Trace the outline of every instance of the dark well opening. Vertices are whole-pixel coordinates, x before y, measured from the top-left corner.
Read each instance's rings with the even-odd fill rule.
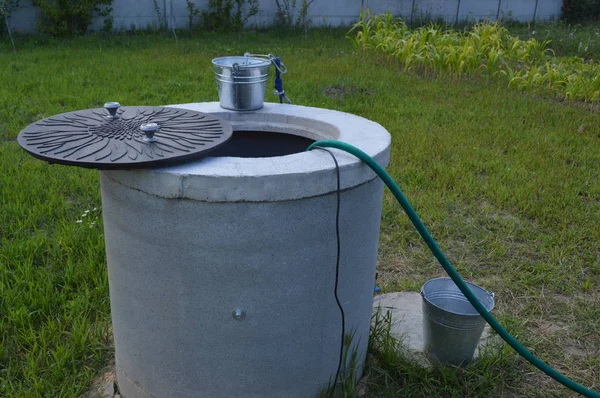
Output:
[[[261,131],[245,131],[234,131],[232,137],[227,143],[211,152],[206,156],[217,157],[226,157],[224,156],[247,158],[272,157],[283,156],[303,152],[315,141],[311,139],[291,134]]]

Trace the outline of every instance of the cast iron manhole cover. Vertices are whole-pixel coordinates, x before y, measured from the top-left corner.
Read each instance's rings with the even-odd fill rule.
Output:
[[[19,133],[18,142],[27,152],[36,157],[49,162],[98,169],[126,169],[147,167],[152,168],[181,163],[198,159],[227,142],[232,137],[232,128],[230,124],[211,115],[195,111],[176,108],[142,106],[122,107],[117,103],[107,103],[104,108],[91,109],[60,114],[33,123]]]

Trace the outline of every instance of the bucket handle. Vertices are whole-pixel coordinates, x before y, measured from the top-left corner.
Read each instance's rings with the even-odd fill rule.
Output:
[[[275,61],[276,57],[272,54],[265,55],[263,54],[254,54],[247,52],[243,55],[246,57],[264,58],[269,60],[273,65],[281,74],[285,74],[288,72],[288,68],[286,67],[284,63],[280,62],[280,67]]]
[[[232,66],[232,75],[234,76],[238,76],[240,71],[240,68],[238,63],[233,63]]]

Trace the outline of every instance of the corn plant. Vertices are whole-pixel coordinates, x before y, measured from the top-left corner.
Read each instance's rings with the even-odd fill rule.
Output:
[[[389,13],[381,15],[372,15],[368,10],[360,14],[360,19],[351,29],[348,36],[355,48],[374,52],[396,60],[402,65],[404,71],[413,71],[440,76],[444,75],[457,79],[478,75],[493,79],[505,79],[509,87],[531,91],[544,91],[563,98],[596,103],[600,101],[600,66],[593,62],[586,62],[580,58],[557,58],[549,46],[551,41],[539,41],[533,38],[526,40],[511,36],[508,30],[497,23],[482,22],[465,31],[457,31],[433,24],[415,29],[410,29],[404,21],[395,18]]]

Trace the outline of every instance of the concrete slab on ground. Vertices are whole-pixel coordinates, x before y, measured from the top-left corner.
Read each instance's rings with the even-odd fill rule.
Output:
[[[402,340],[408,351],[414,354],[418,362],[429,367],[424,354],[423,327],[422,298],[419,292],[395,292],[375,296],[373,306],[375,312],[380,307],[384,314],[388,311],[391,311],[392,331],[396,337]],[[481,337],[474,356],[475,360],[479,355],[479,351],[493,339],[497,338],[497,336],[492,336],[490,326],[486,325]]]

